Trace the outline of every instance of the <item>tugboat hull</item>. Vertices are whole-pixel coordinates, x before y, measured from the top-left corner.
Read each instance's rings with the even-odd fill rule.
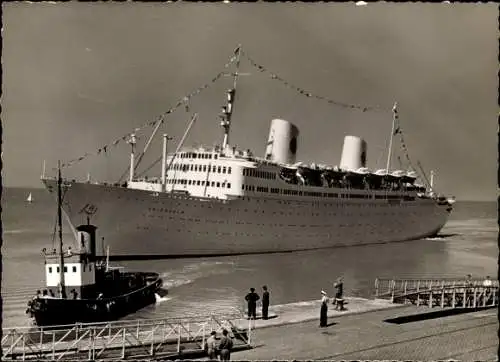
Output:
[[[158,277],[157,279],[145,286],[129,293],[113,297],[100,299],[70,299],[50,298],[36,297],[29,305],[28,311],[34,319],[37,326],[42,327],[68,325],[78,323],[93,323],[116,320],[135,312],[155,302],[155,294],[162,285],[162,280]]]

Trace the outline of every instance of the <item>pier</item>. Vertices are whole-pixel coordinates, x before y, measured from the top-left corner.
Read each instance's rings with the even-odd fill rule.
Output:
[[[489,280],[490,285],[484,286],[484,280],[473,279],[469,280],[447,279],[379,279],[377,278],[375,282],[375,298],[388,299],[393,303],[408,304],[412,304],[418,307],[424,305],[429,307],[473,309],[497,307],[499,298],[499,284],[498,280]]]

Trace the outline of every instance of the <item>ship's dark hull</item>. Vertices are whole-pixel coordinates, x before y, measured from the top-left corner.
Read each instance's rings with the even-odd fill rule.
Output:
[[[123,295],[101,299],[71,299],[49,298],[38,297],[33,300],[28,310],[39,327],[68,325],[78,323],[92,323],[116,320],[141,309],[155,302],[155,294],[161,286],[162,282],[160,277],[143,287]]]

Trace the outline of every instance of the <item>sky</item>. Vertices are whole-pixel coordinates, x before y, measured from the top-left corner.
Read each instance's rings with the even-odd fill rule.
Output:
[[[223,67],[238,45],[259,64],[292,84],[318,95],[343,103],[382,107],[378,112],[348,109],[303,96],[256,69],[243,56],[235,103],[230,142],[263,157],[271,119],[283,118],[299,127],[298,159],[306,163],[339,164],[344,136],[351,135],[362,137],[368,142],[368,168],[385,168],[392,118],[391,108],[396,100],[405,144],[413,166],[419,161],[427,174],[434,169],[436,190],[463,200],[495,200],[497,195],[498,59],[497,7],[493,4],[469,4],[375,3],[360,7],[352,3],[255,4],[164,3],[3,3],[2,99],[3,153],[3,184],[8,187],[41,187],[40,177],[44,160],[51,175],[58,159],[64,162],[91,153],[161,115],[194,89],[210,81]],[[223,140],[218,115],[232,81],[230,77],[223,77],[189,101],[189,113],[183,106],[168,117],[141,164],[143,170],[161,155],[161,133],[173,136],[168,149],[174,150],[194,112],[199,116],[184,145],[213,145]],[[122,142],[98,156],[91,156],[63,170],[65,178],[86,178],[89,172],[92,179],[116,182],[129,166],[130,145]],[[407,169],[408,164],[399,139],[395,137],[392,167]],[[137,133],[141,150],[152,131],[151,127]],[[148,174],[160,175],[159,166]]]

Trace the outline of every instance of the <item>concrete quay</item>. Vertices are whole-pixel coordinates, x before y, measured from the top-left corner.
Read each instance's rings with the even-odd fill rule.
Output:
[[[496,308],[436,318],[434,307],[432,311],[434,318],[398,324],[384,321],[398,317],[419,314],[423,316],[431,312],[428,307],[419,307],[404,305],[384,305],[383,301],[358,302],[359,308],[352,299],[348,298],[350,310],[343,312],[329,311],[328,328],[319,328],[319,305],[314,309],[315,319],[301,317],[285,317],[281,319],[288,319],[290,323],[283,323],[267,321],[257,321],[256,328],[252,333],[252,349],[233,353],[232,360],[413,360],[427,360],[498,361],[499,343],[499,332],[498,314]],[[263,328],[265,322],[269,322],[268,328]],[[378,304],[382,305],[378,308],[374,308]],[[366,305],[374,306],[366,309]]]
[[[241,329],[246,329],[251,324],[251,330],[292,324],[315,320],[319,320],[319,314],[321,302],[318,298],[318,300],[303,301],[279,305],[271,306],[268,320],[261,320],[260,309],[257,309],[257,319],[249,321],[246,319],[240,319],[233,321],[234,325]],[[381,310],[402,308],[402,305],[393,303],[384,299],[370,299],[354,297],[345,297],[344,311],[335,310],[335,306],[330,303],[328,311],[328,318],[334,318],[344,315],[357,314]]]

